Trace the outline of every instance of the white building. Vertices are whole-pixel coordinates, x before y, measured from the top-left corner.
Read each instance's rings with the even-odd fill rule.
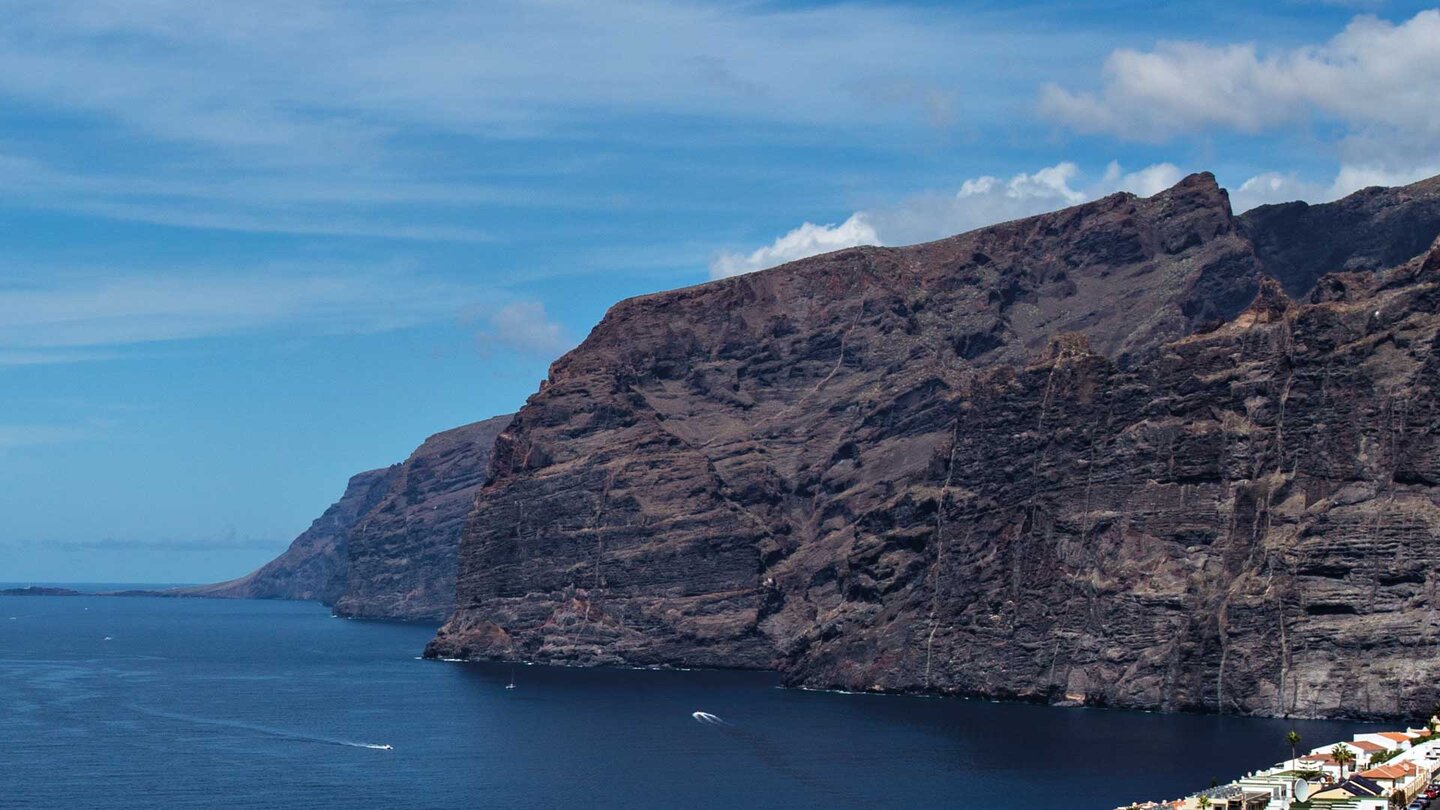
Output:
[[[1353,739],[1358,742],[1366,742],[1379,745],[1388,750],[1406,750],[1410,748],[1413,736],[1406,732],[1373,732],[1354,735]]]

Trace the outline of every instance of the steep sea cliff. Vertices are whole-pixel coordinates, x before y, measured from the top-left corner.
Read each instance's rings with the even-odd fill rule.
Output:
[[[976,695],[1160,709],[1303,715],[1393,716],[1434,704],[1440,667],[1435,571],[1440,560],[1440,447],[1435,432],[1436,253],[1387,271],[1440,233],[1437,181],[1366,192],[1327,206],[1270,206],[1237,218],[1211,176],[1198,174],[1152,199],[1124,195],[907,249],[859,248],[616,305],[581,346],[554,364],[550,377],[499,437],[490,473],[462,539],[456,611],[426,651],[431,656],[629,664],[777,668],[791,685]]]
[[[1237,217],[1213,177],[1201,173],[1150,199],[1123,195],[910,248],[854,248],[727,280],[620,302],[517,413],[431,436],[404,464],[355,476],[343,497],[278,560],[246,577],[189,594],[319,599],[350,616],[448,620],[425,651],[429,657],[776,669],[789,685],[1268,715],[1380,717],[1410,714],[1439,700],[1440,442],[1435,401],[1440,180],[1362,191],[1335,203],[1264,206]]]
[[[311,600],[332,606],[340,616],[441,621],[453,606],[456,559],[460,531],[484,479],[495,437],[511,419],[503,415],[429,436],[403,463],[353,476],[340,500],[327,509],[281,556],[246,576],[217,584],[174,589],[166,595],[232,598]]]

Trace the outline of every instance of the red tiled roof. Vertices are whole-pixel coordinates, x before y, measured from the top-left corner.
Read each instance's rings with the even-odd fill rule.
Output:
[[[1411,740],[1411,736],[1402,732],[1378,732],[1378,735],[1397,742],[1407,742]]]
[[[1372,779],[1384,779],[1397,780],[1405,777],[1411,775],[1411,769],[1397,765],[1382,765],[1362,772],[1358,775]]]
[[[1373,780],[1398,780],[1417,773],[1416,763],[1412,762],[1396,762],[1390,765],[1380,765],[1367,771],[1362,771],[1361,776]]]
[[[1371,753],[1379,752],[1387,749],[1378,744],[1366,741],[1354,741],[1346,743],[1346,745]]]

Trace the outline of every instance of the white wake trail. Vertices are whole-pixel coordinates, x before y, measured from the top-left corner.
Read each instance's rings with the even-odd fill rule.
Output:
[[[131,709],[151,716],[204,726],[234,729],[286,740],[334,745],[375,750],[394,750],[393,746],[389,744],[359,742],[268,727],[258,724],[168,712],[132,704]]]

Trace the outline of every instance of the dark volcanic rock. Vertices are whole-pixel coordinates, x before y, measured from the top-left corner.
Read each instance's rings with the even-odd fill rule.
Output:
[[[460,530],[486,472],[495,437],[512,418],[506,415],[432,435],[405,462],[353,476],[343,496],[295,540],[284,554],[246,577],[217,584],[173,589],[149,595],[316,600],[334,607],[337,615],[376,618],[443,620],[453,606],[456,559]]]
[[[930,475],[909,487],[900,510],[883,505],[853,518],[874,534],[844,557],[826,623],[804,634],[783,664],[792,682],[1056,700],[1072,698],[1103,705],[1284,715],[1393,716],[1429,709],[1440,695],[1440,622],[1434,613],[1440,552],[1437,326],[1437,274],[1344,301],[1295,307],[1276,288],[1223,329],[1168,344],[1159,355],[1128,370],[1095,353],[1068,353],[1022,368],[997,368],[938,408],[955,427],[954,440],[940,448]],[[908,548],[892,538],[926,537]]]
[[[328,605],[334,604],[344,587],[348,568],[347,546],[349,534],[356,522],[384,496],[399,471],[399,465],[361,473],[351,478],[341,499],[331,506],[277,558],[244,577],[216,584],[170,589],[160,595],[232,598],[315,600]]]
[[[1281,281],[1290,296],[1304,297],[1320,277],[1328,273],[1351,271],[1372,271],[1397,265],[1424,251],[1440,232],[1440,176],[1398,188],[1369,187],[1338,201],[1320,205],[1295,202],[1257,207],[1239,217],[1243,231],[1253,242],[1269,273]]]
[[[336,615],[359,617],[442,620],[454,605],[456,560],[461,529],[474,503],[475,493],[484,481],[496,435],[511,421],[508,414],[432,435],[398,468],[383,496],[355,523],[349,534],[347,571],[343,592],[334,603]]]
[[[1303,305],[1262,276],[1262,260],[1210,176],[1198,175],[1149,200],[1124,195],[907,249],[851,249],[736,278],[619,303],[576,351],[567,354],[497,442],[490,476],[463,535],[455,613],[427,648],[428,656],[778,668],[792,684],[1271,714],[1393,715],[1434,703],[1436,675],[1440,441],[1436,436],[1436,285],[1440,256],[1389,273],[1327,276]]]
[[[27,586],[20,587],[0,589],[0,596],[76,596],[83,595],[82,592],[67,588],[44,586]]]
[[[464,540],[458,611],[430,649],[436,655],[489,655],[588,661],[767,666],[815,619],[782,592],[792,570],[806,568],[817,590],[836,587],[833,565],[857,536],[843,516],[865,506],[886,502],[931,467],[931,453],[952,431],[932,407],[981,368],[1046,352],[1053,335],[1085,331],[1091,346],[1123,364],[1137,351],[1233,315],[1253,299],[1260,275],[1258,261],[1236,228],[1225,195],[1209,176],[1196,176],[1152,200],[1116,195],[1084,206],[910,248],[848,250],[702,286],[625,301],[613,308],[580,348],[555,363],[550,378],[497,441],[492,480],[482,493]]]

